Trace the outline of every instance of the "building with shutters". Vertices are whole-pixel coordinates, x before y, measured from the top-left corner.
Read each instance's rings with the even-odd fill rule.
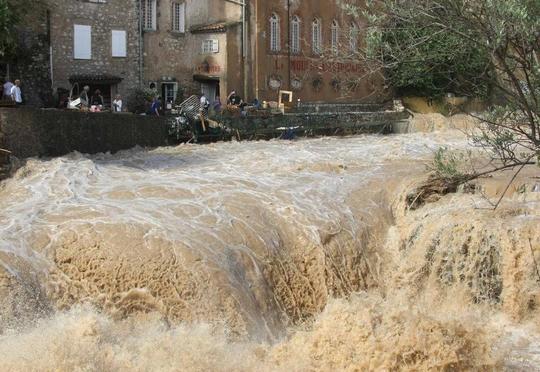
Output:
[[[138,0],[43,0],[47,5],[50,28],[51,58],[51,72],[52,88],[54,92],[69,89],[76,83],[81,87],[89,85],[92,93],[98,88],[102,93],[108,107],[111,99],[117,93],[126,96],[142,82],[141,58],[142,52],[139,34],[139,23]]]
[[[193,94],[200,94],[203,90],[212,101],[218,95],[225,96],[230,89],[241,89],[243,64],[240,46],[242,29],[241,24],[242,8],[233,0],[142,0],[142,10],[144,57],[144,76],[146,87],[155,86],[162,96],[165,104],[170,104]]]
[[[98,88],[104,97],[106,105],[110,104],[111,98],[118,93],[126,96],[142,84],[142,46],[139,29],[139,0],[36,0],[35,4],[26,15],[24,21],[19,27],[20,42],[23,52],[13,61],[0,65],[0,72],[5,76],[9,74],[11,79],[20,78],[23,82],[23,91],[26,103],[37,106],[54,105],[53,98],[68,94],[74,84],[81,88],[85,85],[89,85],[92,93]]]
[[[164,104],[173,104],[192,94],[206,93],[210,100],[220,95],[223,103],[228,93],[234,89],[246,100],[276,101],[280,90],[294,91],[294,98],[306,102],[373,102],[379,100],[381,83],[375,76],[365,76],[365,69],[355,56],[364,36],[364,24],[343,11],[344,3],[362,3],[357,0],[169,0],[37,0],[45,4],[37,24],[41,32],[38,65],[49,72],[49,82],[52,92],[67,91],[75,82],[80,86],[89,85],[92,91],[100,89],[108,103],[117,92],[126,97],[137,87],[155,88],[163,98]]]

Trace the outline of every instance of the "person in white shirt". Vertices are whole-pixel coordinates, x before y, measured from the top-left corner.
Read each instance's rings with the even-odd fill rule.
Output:
[[[11,89],[11,96],[16,105],[22,105],[23,101],[22,100],[22,94],[20,86],[21,85],[21,81],[17,79],[16,81],[15,79],[15,84]]]
[[[13,87],[14,86],[12,82],[8,79],[6,79],[6,81],[3,85],[3,97],[5,97],[5,99],[11,99],[11,90]]]
[[[206,109],[208,108],[210,104],[208,99],[205,94],[206,93],[202,93],[200,100],[200,104],[201,108]]]
[[[120,94],[116,95],[115,99],[112,104],[113,108],[113,112],[117,113],[118,112],[122,112],[122,108],[123,104]]]

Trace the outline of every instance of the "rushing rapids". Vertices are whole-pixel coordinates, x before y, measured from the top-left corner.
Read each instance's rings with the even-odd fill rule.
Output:
[[[7,370],[332,370],[447,370],[540,369],[540,282],[533,257],[540,261],[540,193],[533,191],[532,171],[521,177],[518,192],[511,192],[497,212],[481,209],[488,204],[481,194],[457,193],[413,211],[407,209],[406,196],[426,173],[425,164],[440,145],[467,150],[467,140],[457,132],[380,136],[329,138],[288,142],[221,143],[205,146],[184,146],[89,156],[75,154],[52,160],[31,160],[0,188],[0,361]],[[486,181],[482,191],[496,197],[503,185],[497,179]]]

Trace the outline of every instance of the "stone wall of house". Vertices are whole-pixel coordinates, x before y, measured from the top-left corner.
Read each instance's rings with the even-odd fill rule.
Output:
[[[84,113],[76,111],[62,111],[46,109],[24,108],[0,108],[0,149],[8,150],[17,158],[48,156],[60,156],[75,151],[86,153],[115,152],[136,146],[149,147],[156,147],[166,145],[168,140],[167,117],[153,117],[129,114],[95,113]]]
[[[231,32],[190,32],[194,28],[224,22],[233,33],[238,33],[239,27],[233,24],[241,19],[241,7],[236,4],[221,0],[186,0],[185,32],[181,33],[173,30],[172,21],[172,5],[179,0],[157,0],[156,30],[144,30],[144,48],[145,52],[144,65],[145,85],[152,83],[157,83],[168,82],[176,82],[187,97],[193,94],[201,94],[200,82],[193,77],[207,75],[220,80],[222,98],[229,89],[228,85],[229,75],[235,75],[240,66],[240,61],[235,61],[232,70],[227,68],[227,62],[230,55],[230,51],[238,48],[237,41],[230,37]],[[214,39],[219,41],[219,53],[202,53],[202,42],[206,39]]]
[[[46,0],[51,16],[51,40],[53,48],[53,86],[55,90],[59,88],[69,89],[71,85],[68,78],[73,75],[108,75],[117,76],[123,80],[118,85],[118,93],[127,96],[131,91],[139,86],[140,57],[139,38],[139,0]],[[90,60],[74,59],[74,24],[87,25],[92,27],[92,55]],[[123,30],[127,32],[127,57],[112,57],[112,30]]]

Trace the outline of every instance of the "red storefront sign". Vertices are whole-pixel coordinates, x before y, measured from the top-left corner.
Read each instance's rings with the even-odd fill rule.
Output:
[[[311,61],[307,59],[292,59],[291,62],[291,70],[297,72],[315,71],[318,72],[345,73],[359,73],[363,71],[362,65],[360,64],[348,62],[327,62]]]
[[[212,65],[203,63],[196,68],[196,71],[199,73],[213,74],[217,74],[221,73],[222,69],[220,65]]]

